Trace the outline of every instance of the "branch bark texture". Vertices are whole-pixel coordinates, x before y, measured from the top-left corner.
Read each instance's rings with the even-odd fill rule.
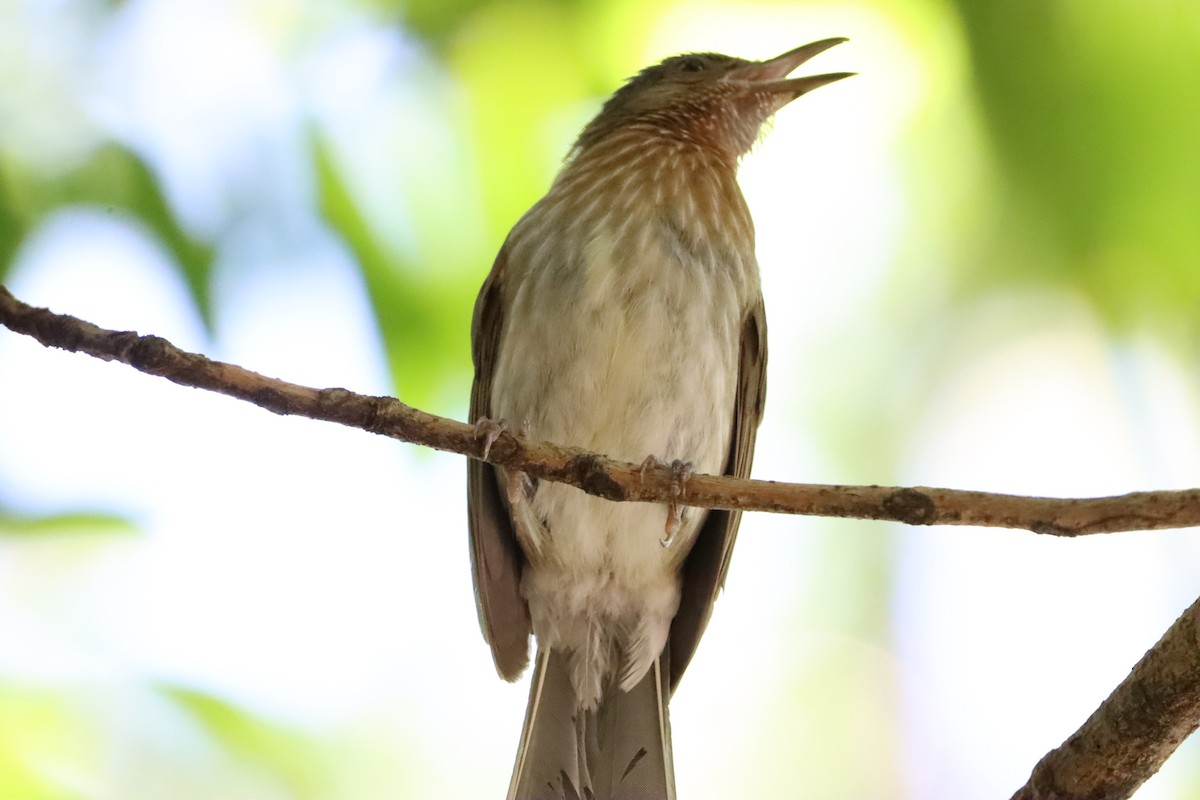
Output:
[[[529,442],[504,431],[485,454],[485,442],[472,425],[423,412],[392,398],[362,395],[340,388],[315,389],[283,381],[179,349],[161,337],[105,329],[74,317],[26,305],[0,285],[0,324],[49,346],[119,362],[184,385],[229,395],[273,412],[325,420],[522,471],[535,478],[566,483],[612,501],[674,502],[699,507],[892,521],[913,525],[971,525],[1025,529],[1042,534],[1071,537],[1089,534],[1200,526],[1200,489],[1130,493],[1122,496],[1076,499],[1044,498],[936,488],[800,484],[695,474],[686,481],[680,493],[673,493],[671,469],[615,461],[602,455],[544,442]]]
[[[1187,609],[1086,722],[1060,746],[1046,755],[1035,767],[1027,784],[1014,794],[1012,800],[1120,800],[1131,796],[1200,724],[1200,599]]]

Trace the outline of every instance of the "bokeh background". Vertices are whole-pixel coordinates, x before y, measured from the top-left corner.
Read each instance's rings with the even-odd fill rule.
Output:
[[[868,0],[746,3],[669,0],[127,0],[0,0],[0,278],[19,298],[110,327],[164,335],[179,345],[296,382],[391,394],[435,413],[465,418],[470,380],[468,329],[474,294],[507,230],[548,185],[575,133],[627,74],[674,52],[709,49],[762,59],[820,37],[851,37],[810,69],[861,73],[787,107],[741,172],[756,222],[771,332],[770,390],[755,475],[790,481],[919,484],[1062,496],[1197,486],[1200,462],[1200,5],[1190,0]],[[527,688],[497,680],[476,624],[468,570],[462,460],[325,424],[283,417],[0,332],[0,799],[499,798],[511,769]],[[681,798],[1007,798],[1039,757],[1077,727],[1198,591],[1200,547],[1197,530],[1057,541],[1021,532],[749,515],[710,630],[672,705]],[[1185,798],[1200,794],[1200,749],[1188,743],[1138,797]]]

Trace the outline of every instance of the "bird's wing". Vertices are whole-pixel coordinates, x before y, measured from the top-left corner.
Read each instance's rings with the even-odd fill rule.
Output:
[[[683,565],[683,580],[680,606],[670,631],[671,691],[675,689],[694,652],[711,614],[713,604],[726,576],[741,514],[737,511],[710,510],[693,546]],[[740,346],[738,379],[729,455],[724,472],[735,477],[749,477],[754,452],[756,432],[763,413],[767,352],[765,309],[761,297],[750,310],[743,324]]]
[[[505,680],[516,680],[528,663],[528,640],[531,633],[531,624],[527,605],[519,589],[524,556],[514,535],[511,520],[493,467],[477,460],[468,459],[468,517],[471,558],[477,609],[484,636],[490,646],[497,671]],[[475,422],[491,413],[491,388],[504,317],[503,285],[506,271],[507,247],[501,249],[476,301],[472,326],[472,350],[475,373],[470,406],[470,422]]]

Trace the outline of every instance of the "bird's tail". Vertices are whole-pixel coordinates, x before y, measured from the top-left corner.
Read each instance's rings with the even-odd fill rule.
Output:
[[[569,656],[563,652],[541,649],[538,653],[523,730],[507,800],[675,800],[675,792],[668,712],[669,686],[668,653],[664,653],[635,687],[624,693],[615,684],[606,690],[596,710],[580,711],[570,677]]]

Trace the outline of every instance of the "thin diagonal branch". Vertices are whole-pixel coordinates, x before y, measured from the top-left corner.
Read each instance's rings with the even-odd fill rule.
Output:
[[[183,351],[161,337],[104,329],[77,318],[26,305],[0,286],[0,324],[50,346],[119,362],[186,386],[210,390],[245,400],[272,412],[334,422],[405,441],[482,460],[542,479],[567,483],[597,496],[616,501],[675,501],[698,507],[896,521],[913,525],[973,525],[1023,529],[1060,536],[1200,526],[1200,489],[1132,493],[1120,496],[1082,499],[1043,498],[935,488],[793,484],[697,474],[689,477],[680,494],[672,494],[672,470],[616,461],[601,455],[544,442],[530,442],[503,432],[484,457],[484,442],[473,426],[420,411],[392,398],[360,395],[341,388],[315,389],[267,377],[240,367]]]
[[[1200,724],[1200,599],[1188,608],[1083,725],[1060,746],[1046,755],[1035,767],[1027,784],[1014,794],[1012,800],[1121,800],[1132,795]]]

